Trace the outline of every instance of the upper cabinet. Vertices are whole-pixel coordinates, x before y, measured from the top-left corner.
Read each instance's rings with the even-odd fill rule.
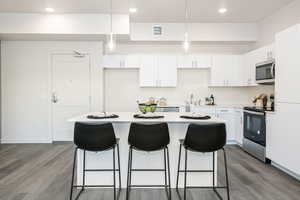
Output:
[[[285,30],[281,32],[276,35],[276,68],[275,85],[276,101],[284,103],[300,103],[299,85],[300,63],[299,53],[300,51],[300,25],[297,25]]]
[[[213,57],[213,62],[211,70],[211,79],[210,86],[214,87],[243,86],[244,86],[244,78],[242,75],[242,56],[238,55],[217,55]]]
[[[107,55],[103,56],[103,67],[106,68],[139,68],[140,66],[140,56],[136,55]]]
[[[212,64],[212,56],[208,55],[189,55],[185,56],[177,56],[177,67],[180,68],[211,68]]]
[[[176,56],[158,56],[144,55],[146,56],[141,56],[140,78],[140,86],[143,87],[176,87],[177,85],[177,67]]]

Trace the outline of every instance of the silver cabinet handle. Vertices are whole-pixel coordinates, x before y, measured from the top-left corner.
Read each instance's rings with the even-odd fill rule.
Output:
[[[58,101],[57,95],[56,92],[53,92],[52,95],[52,101],[53,103],[57,103]]]

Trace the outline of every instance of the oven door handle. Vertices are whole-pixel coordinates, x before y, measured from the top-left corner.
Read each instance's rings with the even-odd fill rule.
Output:
[[[245,110],[243,111],[246,113],[257,115],[266,115],[264,113],[251,111]]]

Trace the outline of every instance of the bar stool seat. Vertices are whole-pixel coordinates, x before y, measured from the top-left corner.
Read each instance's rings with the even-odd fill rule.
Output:
[[[137,188],[142,187],[163,187],[165,188],[168,199],[171,200],[170,172],[169,155],[168,145],[170,142],[169,131],[167,123],[151,124],[132,123],[130,127],[128,141],[129,145],[130,145],[129,149],[128,168],[127,183],[126,200],[128,200],[130,191],[133,187]],[[164,169],[132,169],[132,160],[133,156],[132,154],[133,150],[150,152],[164,150]],[[135,171],[150,171],[155,172],[153,171],[160,172],[158,171],[164,172],[165,184],[163,185],[131,185],[132,173]]]
[[[176,190],[181,200],[181,198],[178,186],[179,182],[179,173],[184,173],[184,200],[186,199],[187,188],[199,188],[206,189],[211,188],[215,192],[219,199],[223,199],[217,190],[218,189],[226,189],[227,193],[227,199],[230,200],[228,175],[227,164],[226,152],[224,148],[226,141],[226,128],[225,124],[221,123],[215,124],[190,124],[186,134],[185,139],[179,139],[180,148],[179,149],[179,154],[177,175],[176,186]],[[213,153],[213,170],[188,170],[187,167],[188,155],[188,151],[198,152],[205,153]],[[209,172],[213,173],[213,187],[207,187],[187,186],[187,173],[190,172]],[[223,150],[224,160],[225,174],[226,182],[226,186],[215,186],[215,152],[219,150]],[[183,170],[180,169],[181,156],[182,146],[184,147],[185,151],[185,169]]]
[[[115,137],[114,129],[111,123],[108,123],[97,125],[79,123],[75,123],[74,134],[74,143],[76,146],[74,157],[72,175],[70,195],[70,200],[72,200],[73,194],[73,188],[81,188],[81,189],[75,198],[77,200],[80,196],[84,189],[90,187],[113,187],[114,200],[119,198],[121,190],[121,171],[120,164],[119,141],[120,139]],[[113,150],[113,169],[86,169],[85,164],[86,166],[86,151],[97,152],[108,151]],[[85,172],[97,172],[99,171],[106,172],[113,172],[113,185],[86,185]],[[75,168],[78,149],[83,150],[83,167],[82,171],[83,175],[82,185],[74,185]],[[118,172],[119,179],[119,183],[118,194],[116,194],[116,172]],[[116,147],[117,149],[118,168],[116,170],[115,157],[115,151]]]

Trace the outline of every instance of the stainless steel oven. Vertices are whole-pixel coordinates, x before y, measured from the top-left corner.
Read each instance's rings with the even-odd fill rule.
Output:
[[[272,59],[270,60],[256,64],[256,83],[261,84],[274,84],[275,80],[275,61],[276,60]]]
[[[243,149],[250,154],[264,162],[266,162],[266,149],[265,151],[266,143],[266,118],[264,109],[247,108],[248,107],[244,108],[244,130]]]

